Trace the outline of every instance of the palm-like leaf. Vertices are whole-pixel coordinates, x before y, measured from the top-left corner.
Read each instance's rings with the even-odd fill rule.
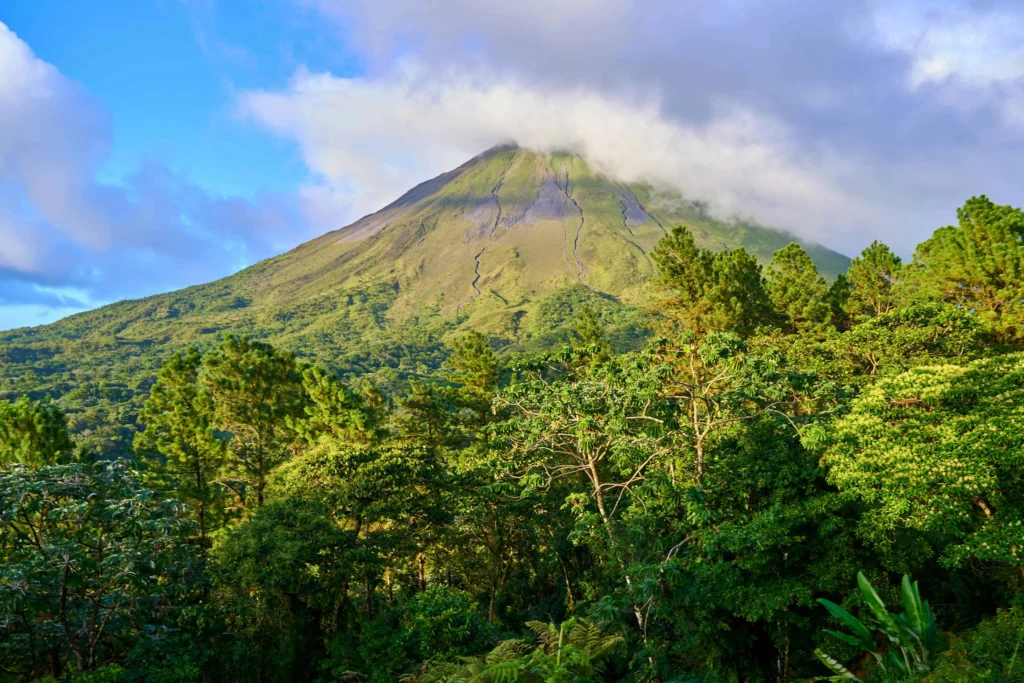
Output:
[[[835,681],[846,681],[848,680],[859,681],[860,679],[836,659],[825,653],[821,649],[817,649],[813,652],[819,660],[831,671],[836,675],[826,680]]]
[[[868,651],[872,651],[876,648],[869,629],[857,618],[841,607],[826,599],[818,599],[818,602],[824,606],[832,616],[839,620],[853,632],[852,636],[831,631],[826,632],[850,644],[859,646]]]

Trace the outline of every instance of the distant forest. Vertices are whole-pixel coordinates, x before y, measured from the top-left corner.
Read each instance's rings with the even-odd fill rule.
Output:
[[[0,376],[18,391],[0,404],[0,680],[87,682],[253,681],[570,682],[1024,681],[1024,211],[976,196],[959,209],[957,225],[937,229],[906,264],[884,244],[873,242],[831,283],[797,243],[777,250],[767,268],[743,248],[716,252],[700,247],[687,227],[672,227],[651,254],[658,270],[646,309],[617,306],[578,286],[541,306],[532,346],[517,346],[425,315],[363,344],[359,316],[374,317],[388,296],[387,286],[367,288],[350,316],[351,344],[328,361],[244,334],[119,366],[119,383],[76,387],[56,398],[32,385],[57,372],[42,349],[7,352]],[[76,361],[87,367],[100,349],[81,344]]]

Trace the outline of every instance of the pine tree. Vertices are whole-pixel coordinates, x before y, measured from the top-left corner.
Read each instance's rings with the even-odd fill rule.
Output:
[[[660,272],[654,286],[670,296],[661,303],[670,319],[681,323],[698,334],[717,331],[734,333],[740,336],[749,336],[759,327],[771,321],[771,305],[761,267],[754,257],[741,248],[714,253],[697,247],[689,230],[678,225],[660,242],[651,254]]]
[[[288,422],[303,415],[307,400],[297,362],[292,354],[279,351],[270,345],[229,335],[219,348],[204,358],[203,383],[213,397],[217,429],[231,434],[228,444],[228,473],[220,481],[237,495],[241,504],[247,507],[260,507],[264,502],[267,474],[293,454],[298,436]]]
[[[407,394],[399,401],[398,410],[394,416],[394,425],[397,432],[406,440],[432,446],[443,446],[450,445],[455,437],[452,430],[453,410],[449,387],[437,386],[434,382],[411,380]]]
[[[0,401],[0,466],[16,463],[32,466],[50,465],[69,459],[74,448],[68,429],[65,416],[57,407],[40,402],[33,402],[23,396],[14,402]]]
[[[695,308],[703,301],[708,282],[712,279],[714,256],[711,252],[698,248],[691,232],[683,226],[676,226],[659,241],[652,253],[652,257],[659,270],[659,276],[654,284],[661,290],[670,292],[673,297],[675,306],[685,308]]]
[[[150,480],[158,487],[173,490],[176,496],[195,510],[200,541],[204,541],[212,528],[220,521],[222,510],[222,488],[215,483],[224,465],[225,443],[214,434],[214,406],[211,394],[199,381],[203,358],[194,347],[186,352],[174,354],[163,366],[138,419],[146,427],[135,435],[134,447],[147,461]]]
[[[325,436],[338,441],[353,442],[366,441],[373,437],[378,428],[378,413],[363,397],[335,375],[315,366],[306,369],[302,374],[303,386],[310,402],[304,408],[305,415],[302,419],[289,418],[289,424],[299,436],[312,445]]]
[[[472,330],[455,337],[451,343],[452,354],[447,363],[451,370],[446,377],[449,381],[460,384],[468,391],[479,397],[487,397],[488,403],[498,383],[500,372],[500,363],[491,348],[487,337],[479,332]]]
[[[755,257],[741,248],[733,250],[725,250],[715,255],[713,262],[712,282],[705,295],[710,309],[707,317],[710,331],[731,332],[741,337],[749,337],[760,327],[770,323],[772,318],[770,299],[762,269]]]
[[[772,267],[769,282],[769,290],[773,307],[783,318],[792,332],[820,327],[831,319],[831,310],[828,285],[818,274],[816,266],[801,246],[794,242],[775,252],[772,258]]]
[[[1024,212],[1014,207],[993,204],[986,196],[970,198],[958,212],[959,224],[939,229],[916,250],[912,274],[922,294],[931,295],[976,313],[998,339],[1007,342],[1020,341],[1024,335]]]
[[[457,386],[452,396],[454,405],[458,411],[457,421],[461,424],[466,436],[486,439],[486,425],[493,421],[494,415],[491,405],[500,380],[501,364],[491,348],[487,337],[476,331],[469,331],[454,338],[451,343],[452,354],[447,361],[448,369],[445,379]]]
[[[850,289],[844,309],[851,318],[855,320],[877,317],[891,311],[896,307],[898,298],[898,287],[902,270],[902,261],[888,246],[876,240],[863,251],[860,256],[853,259],[846,275]]]

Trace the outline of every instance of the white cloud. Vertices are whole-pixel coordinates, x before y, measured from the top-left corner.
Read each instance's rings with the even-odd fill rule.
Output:
[[[905,53],[911,60],[906,82],[912,89],[937,88],[948,106],[967,110],[995,103],[1009,124],[1024,126],[1024,16],[1019,5],[985,5],[951,0],[943,3],[885,3],[879,5],[874,15],[875,36],[885,47]]]
[[[383,78],[342,78],[300,70],[284,92],[243,92],[239,102],[242,112],[277,134],[297,141],[308,167],[355,208],[355,214],[374,211],[421,180],[454,167],[489,146],[510,141],[538,150],[570,149],[582,153],[597,169],[624,181],[645,181],[672,187],[689,197],[710,200],[721,214],[753,216],[762,221],[791,229],[809,238],[848,244],[862,237],[871,210],[863,200],[842,190],[845,177],[858,171],[829,153],[800,154],[785,125],[741,108],[726,108],[705,124],[689,124],[667,117],[656,99],[615,96],[579,86],[563,90],[545,89],[486,71],[450,71],[442,77],[407,65]],[[826,224],[831,234],[821,233]]]

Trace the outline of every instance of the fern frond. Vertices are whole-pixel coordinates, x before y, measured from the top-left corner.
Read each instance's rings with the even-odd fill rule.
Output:
[[[516,683],[519,679],[524,667],[524,663],[520,660],[508,660],[499,663],[486,669],[475,676],[471,680],[472,682],[487,683]]]
[[[511,639],[500,642],[485,658],[485,662],[487,666],[493,666],[505,661],[519,657],[526,653],[530,649],[528,644],[525,641],[517,639]]]

